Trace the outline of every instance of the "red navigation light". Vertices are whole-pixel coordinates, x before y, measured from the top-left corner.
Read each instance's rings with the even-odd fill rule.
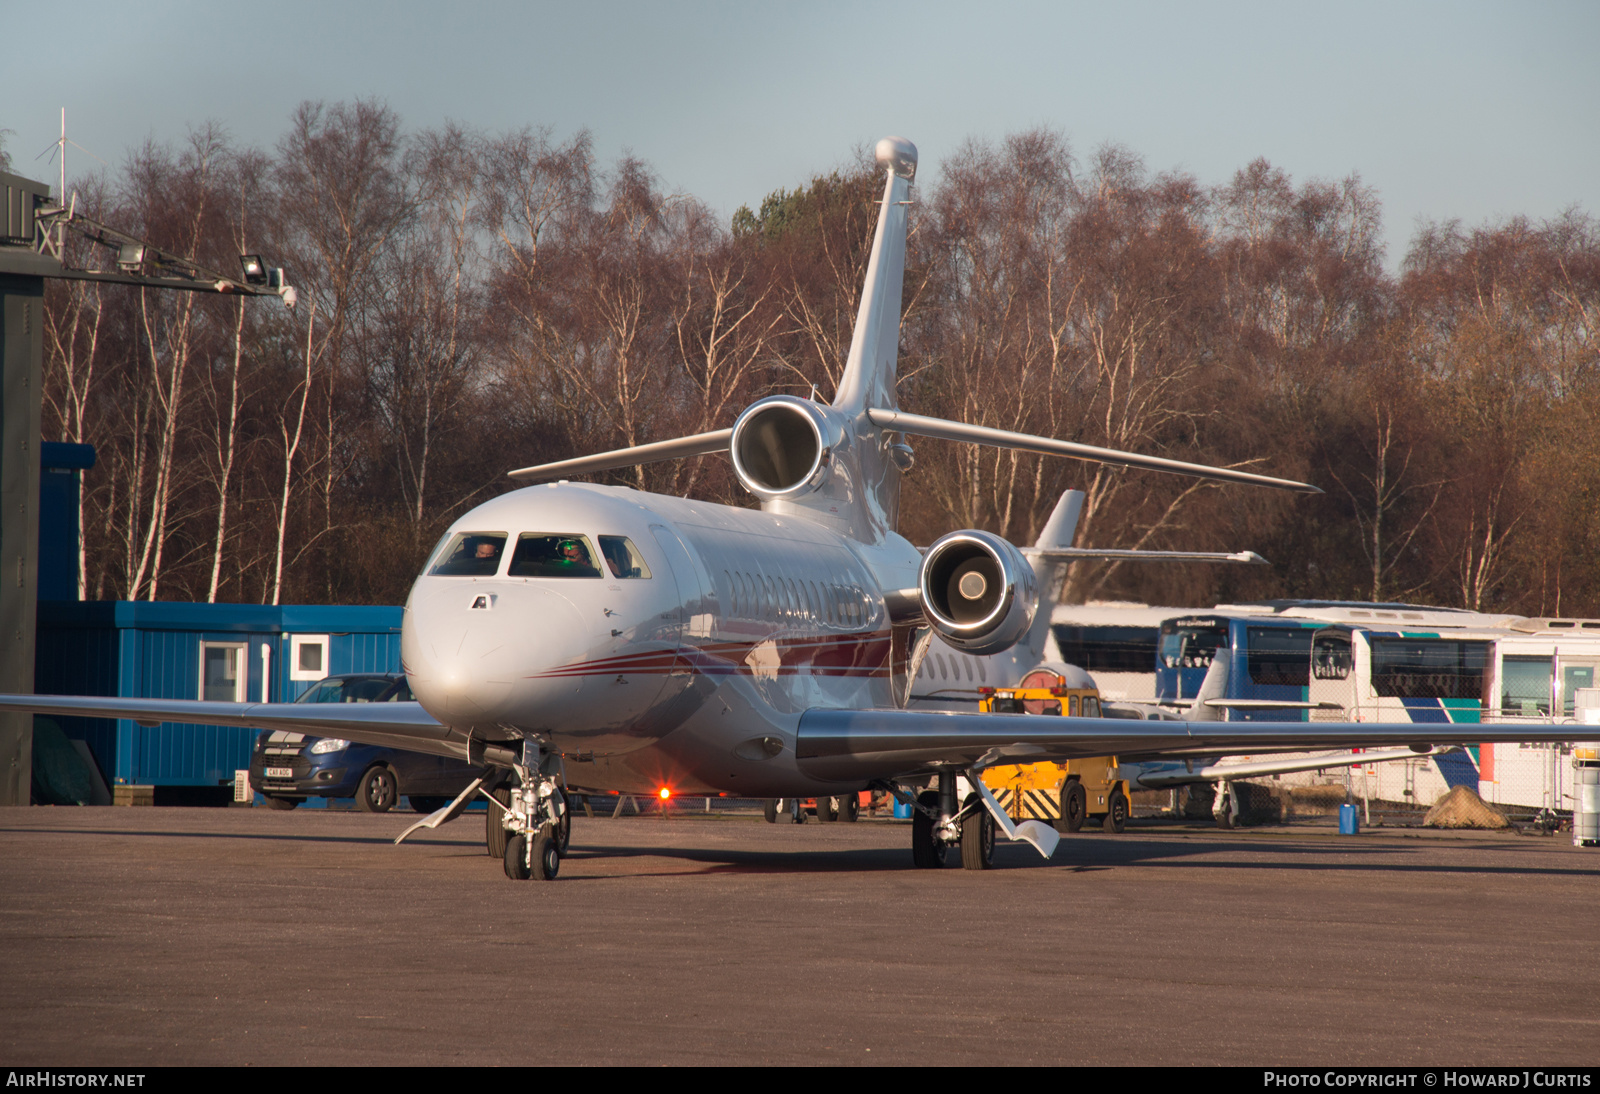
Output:
[[[663,786],[658,790],[658,796],[662,801],[666,801],[670,799],[672,793],[669,787]]]

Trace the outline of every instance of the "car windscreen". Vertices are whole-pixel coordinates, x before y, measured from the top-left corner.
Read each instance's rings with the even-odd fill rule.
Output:
[[[541,533],[520,534],[508,571],[508,576],[545,578],[562,577],[599,578],[601,574],[592,546],[586,536],[574,533]]]
[[[367,702],[377,700],[394,683],[388,676],[365,676],[349,678],[332,677],[319,682],[296,699],[297,703],[316,703]]]
[[[498,571],[507,536],[505,532],[461,532],[437,555],[438,559],[429,571],[430,576],[492,576]]]

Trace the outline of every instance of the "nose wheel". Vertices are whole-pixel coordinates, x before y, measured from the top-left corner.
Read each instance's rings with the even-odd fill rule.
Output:
[[[502,811],[491,806],[491,810],[499,813],[500,828],[505,832],[502,858],[506,875],[513,880],[552,880],[558,875],[561,860],[570,841],[570,815],[564,790],[559,779],[560,758],[545,754],[534,742],[525,742],[521,763],[514,765],[518,786],[512,789]]]

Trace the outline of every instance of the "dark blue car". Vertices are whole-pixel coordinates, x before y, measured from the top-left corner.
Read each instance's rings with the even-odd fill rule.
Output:
[[[270,808],[292,809],[309,797],[354,798],[360,808],[372,812],[388,812],[405,795],[418,812],[432,812],[449,802],[485,770],[464,761],[282,731],[263,731],[258,737],[250,763],[251,786],[263,793]],[[379,674],[332,676],[317,683],[296,701],[308,703],[412,701],[412,695],[404,677]]]

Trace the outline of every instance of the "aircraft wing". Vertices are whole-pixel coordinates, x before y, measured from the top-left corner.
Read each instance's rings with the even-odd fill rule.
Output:
[[[0,711],[27,712],[71,717],[126,718],[151,727],[164,722],[223,725],[296,732],[464,759],[468,751],[464,738],[451,739],[451,731],[414,702],[350,703],[242,703],[188,700],[123,698],[94,696],[0,695]]]
[[[817,779],[842,782],[907,776],[941,768],[1049,761],[1113,755],[1125,760],[1251,754],[1335,748],[1415,748],[1420,753],[1435,745],[1459,745],[1486,742],[1538,742],[1561,738],[1562,727],[1544,724],[1161,721],[905,710],[811,710],[800,716],[796,748],[800,769]]]
[[[1175,766],[1172,770],[1147,770],[1140,772],[1136,780],[1138,786],[1156,789],[1191,784],[1209,783],[1224,779],[1246,778],[1353,766],[1397,760],[1424,758],[1455,750],[1450,748],[1436,748],[1419,751],[1409,748],[1360,752],[1342,752],[1264,761],[1224,762],[1208,764],[1188,770]]]

